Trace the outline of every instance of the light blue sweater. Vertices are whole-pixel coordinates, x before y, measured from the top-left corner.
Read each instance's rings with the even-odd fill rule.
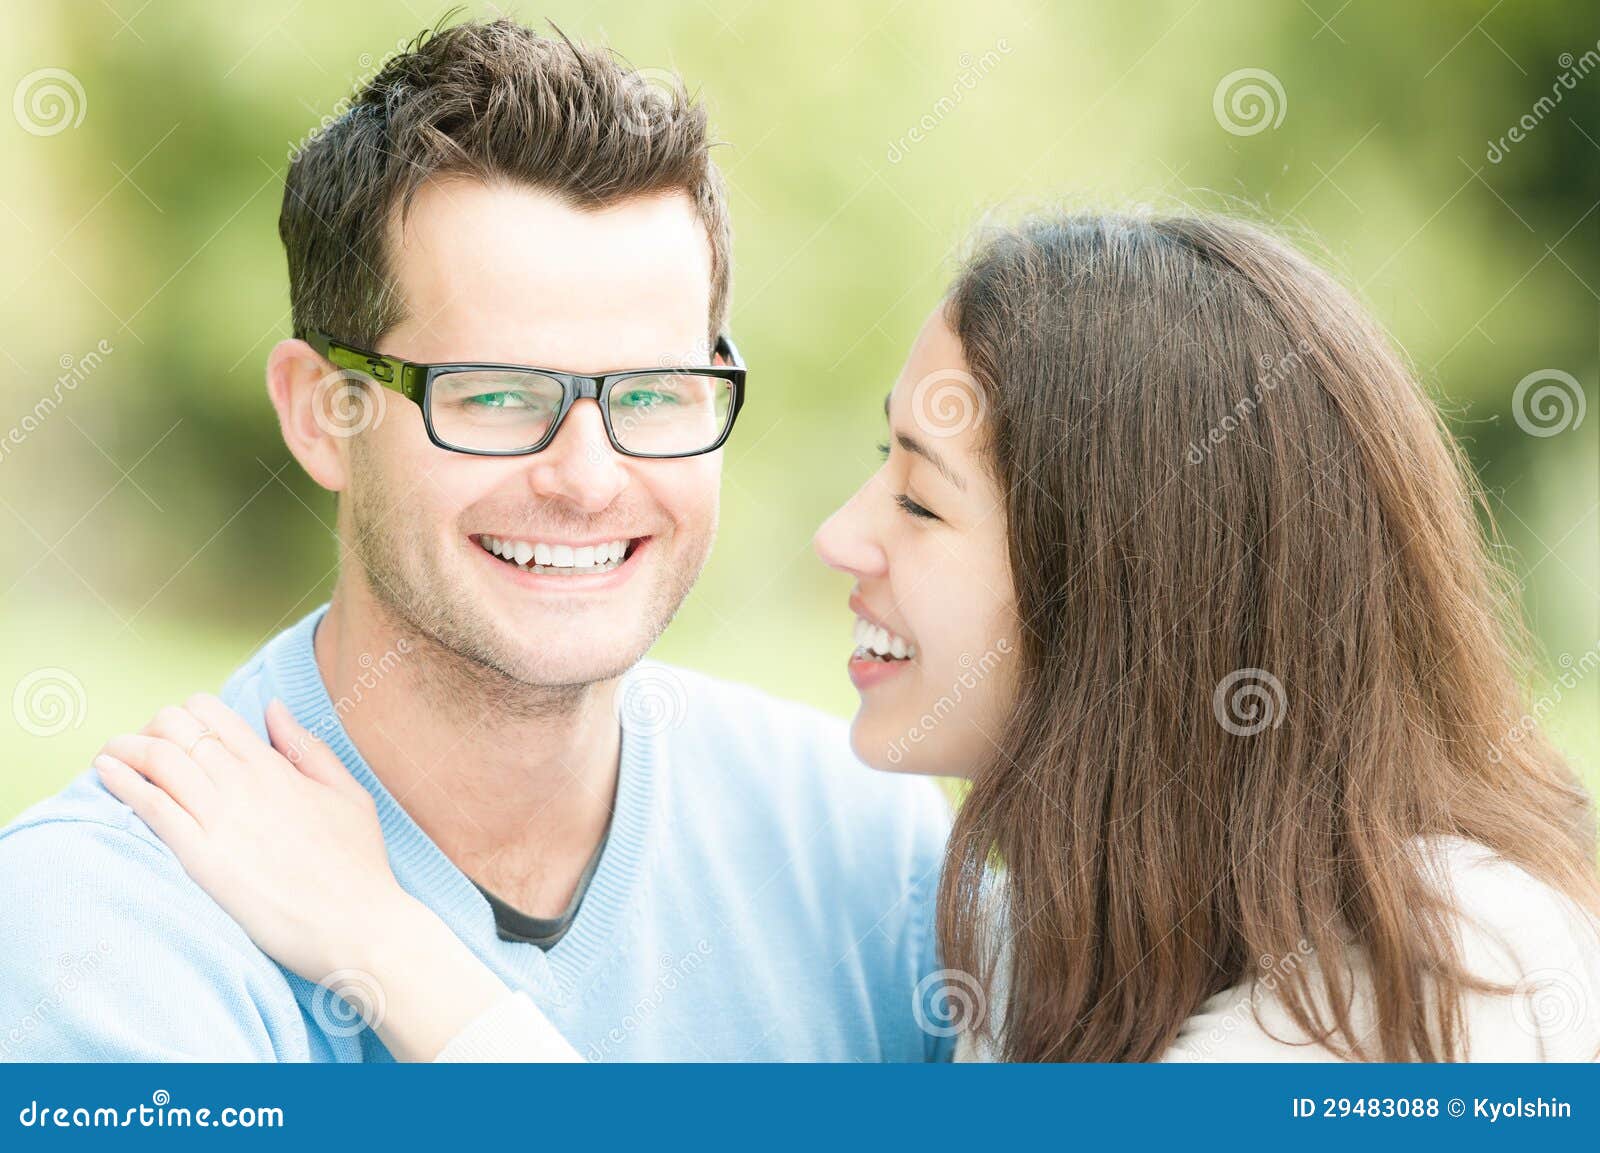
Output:
[[[323,608],[273,640],[228,682],[222,697],[262,732],[265,703],[280,696],[305,726],[325,738],[376,800],[395,875],[512,987],[527,992],[581,1052],[593,1060],[917,1060],[946,1058],[950,1047],[928,1002],[937,965],[930,913],[948,822],[943,799],[929,782],[872,772],[853,760],[839,722],[746,688],[673,669],[687,712],[662,732],[625,731],[612,831],[573,928],[551,951],[498,939],[489,905],[470,881],[416,825],[369,769],[341,726],[313,658],[312,639]],[[144,823],[105,791],[91,771],[0,830],[0,1060],[390,1060],[381,1043],[329,995],[278,966],[198,887]]]

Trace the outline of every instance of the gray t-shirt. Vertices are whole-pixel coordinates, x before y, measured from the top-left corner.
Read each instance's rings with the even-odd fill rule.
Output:
[[[526,914],[507,903],[481,885],[474,884],[489,903],[495,918],[497,934],[501,940],[530,944],[545,950],[554,947],[570,929],[602,857],[609,834],[608,829],[580,877],[573,895],[566,908],[555,917],[537,917]]]

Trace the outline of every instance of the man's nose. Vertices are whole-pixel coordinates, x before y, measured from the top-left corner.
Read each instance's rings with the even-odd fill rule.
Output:
[[[575,401],[550,446],[529,458],[528,476],[533,489],[541,495],[560,498],[583,512],[594,513],[607,508],[627,484],[629,479],[623,458],[611,447],[597,401],[585,398]]]

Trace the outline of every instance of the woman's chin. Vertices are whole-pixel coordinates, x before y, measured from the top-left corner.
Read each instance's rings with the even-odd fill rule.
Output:
[[[917,774],[934,773],[934,769],[926,765],[932,758],[925,742],[912,740],[908,734],[914,730],[884,722],[882,718],[872,716],[872,707],[864,705],[856,714],[850,729],[850,743],[855,756],[867,766],[880,771]]]
[[[991,743],[976,727],[962,724],[951,717],[937,733],[917,717],[901,720],[885,715],[886,710],[864,704],[853,719],[850,730],[850,746],[858,760],[874,770],[903,774],[959,778],[970,778]]]

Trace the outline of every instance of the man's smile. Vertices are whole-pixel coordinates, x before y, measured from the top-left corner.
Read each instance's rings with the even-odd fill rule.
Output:
[[[581,541],[505,537],[489,534],[474,534],[470,539],[484,552],[507,566],[528,574],[570,579],[577,577],[601,576],[622,570],[652,537],[648,536]]]

